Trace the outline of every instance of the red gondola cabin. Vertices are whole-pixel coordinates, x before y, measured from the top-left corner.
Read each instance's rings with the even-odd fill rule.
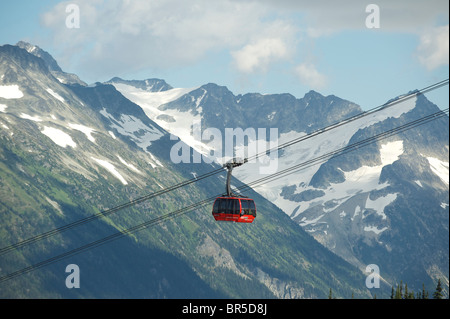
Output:
[[[219,197],[215,200],[212,213],[216,221],[228,221],[248,223],[252,223],[256,216],[256,206],[253,200],[248,198],[236,197]]]
[[[228,221],[246,223],[252,223],[256,216],[256,206],[253,200],[249,198],[233,194],[231,190],[231,181],[232,171],[234,167],[238,167],[247,162],[247,158],[241,161],[234,159],[222,166],[228,170],[226,186],[226,196],[217,197],[214,203],[212,214],[216,221]]]

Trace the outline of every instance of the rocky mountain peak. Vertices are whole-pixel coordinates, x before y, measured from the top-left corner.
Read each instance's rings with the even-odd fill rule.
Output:
[[[28,52],[44,60],[50,71],[55,71],[62,72],[62,70],[59,66],[56,60],[46,51],[45,51],[38,46],[23,41],[19,41],[16,45],[18,47],[24,49]]]

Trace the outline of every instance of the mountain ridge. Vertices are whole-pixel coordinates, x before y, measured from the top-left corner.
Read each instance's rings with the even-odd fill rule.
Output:
[[[0,87],[17,88],[23,94],[12,99],[1,96],[0,129],[0,189],[1,199],[0,212],[4,218],[0,230],[2,247],[91,215],[149,193],[158,191],[220,167],[216,164],[175,164],[170,161],[170,150],[177,141],[171,139],[169,133],[153,121],[111,86],[102,84],[91,87],[78,84],[67,84],[54,77],[47,69],[11,68],[10,60],[33,59],[27,50],[0,48],[0,83]],[[253,190],[246,193],[257,201],[259,209],[258,219],[251,225],[215,223],[208,208],[202,208],[113,242],[57,262],[22,276],[1,283],[1,298],[287,298],[326,298],[330,287],[337,297],[348,298],[353,294],[359,297],[371,297],[364,283],[364,276],[359,270],[326,249],[300,228],[284,213]],[[151,220],[224,191],[224,172],[218,176],[202,181],[101,219],[4,255],[0,260],[0,276],[37,263],[144,222]],[[82,273],[80,290],[69,290],[64,284],[67,274],[63,272],[68,262],[79,265]],[[243,185],[236,179],[232,179],[235,186]]]
[[[266,185],[259,187],[258,191],[282,209],[320,242],[343,258],[362,269],[369,264],[370,250],[388,272],[385,277],[392,282],[408,279],[409,286],[419,290],[424,282],[430,286],[438,280],[437,273],[448,284],[448,262],[432,255],[448,256],[448,198],[448,135],[448,117],[444,117],[432,124],[423,125],[385,140],[364,147],[346,156],[333,157],[321,165],[317,165],[290,178],[286,178],[273,187]],[[235,96],[227,88],[216,85],[208,85],[152,107],[161,113],[155,118],[150,111],[147,116],[156,120],[164,115],[171,119],[170,123],[158,122],[164,128],[184,126],[183,141],[198,149],[209,149],[214,145],[205,141],[192,140],[190,129],[194,121],[201,122],[202,132],[210,128],[218,129],[223,135],[226,128],[254,129],[275,127],[279,129],[278,144],[303,136],[363,112],[358,105],[331,95],[326,97],[317,92],[311,91],[305,94],[304,98],[298,99],[289,94],[267,95],[256,93]],[[279,169],[299,163],[382,132],[441,110],[416,89],[389,100],[377,111],[340,129],[324,133],[310,142],[306,141],[295,151],[288,148],[281,150],[278,157]],[[434,244],[426,250],[414,249],[411,243],[404,250],[404,239],[399,236],[386,236],[390,232],[399,232],[395,227],[399,227],[410,242],[421,247],[414,234],[408,234],[406,226],[410,221],[421,239]],[[248,163],[245,171],[236,172],[236,176],[245,182],[258,175],[259,165]],[[435,233],[427,231],[434,223],[425,215],[425,211],[432,211],[438,219]],[[132,101],[140,93],[124,87],[117,88]],[[406,271],[411,263],[416,263],[415,273]],[[143,106],[148,101],[144,97],[134,100]],[[411,220],[394,217],[395,213],[407,216],[411,215]],[[332,235],[327,227],[334,227],[336,235]],[[346,239],[346,234],[355,235],[352,240]],[[421,176],[405,172],[424,172]],[[411,193],[408,185],[413,185],[415,193]],[[389,244],[383,242],[382,237],[389,238]],[[439,266],[425,260],[436,260]],[[426,205],[428,198],[435,202]],[[418,251],[422,251],[425,257],[420,256]],[[428,234],[427,240],[423,236],[424,232]],[[391,260],[391,265],[386,264],[387,259]],[[416,207],[411,206],[412,201],[416,203]]]

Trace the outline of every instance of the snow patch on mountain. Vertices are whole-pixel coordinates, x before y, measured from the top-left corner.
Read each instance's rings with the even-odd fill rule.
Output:
[[[381,216],[383,220],[384,220],[388,219],[384,212],[385,207],[392,203],[392,202],[396,200],[397,196],[397,194],[387,194],[386,196],[378,198],[379,199],[371,200],[368,196],[365,207],[367,209],[373,209],[375,210],[377,214]]]
[[[159,106],[173,101],[198,88],[174,88],[169,90],[158,92],[149,92],[135,87],[130,85],[119,83],[114,83],[113,81],[112,85],[123,95],[127,98],[141,107],[150,119],[154,120],[157,124],[161,125],[154,119],[159,115],[167,113],[158,109]]]
[[[10,99],[15,99],[22,98],[24,95],[22,91],[20,89],[18,85],[0,85],[0,96],[1,98]]]
[[[70,123],[68,124],[70,128],[77,130],[85,134],[88,139],[89,140],[94,143],[95,143],[95,139],[93,138],[92,134],[95,130],[86,126],[79,124],[74,124]]]
[[[49,204],[51,204],[53,207],[54,208],[62,215],[64,215],[64,214],[59,204],[55,201],[54,201],[47,197],[45,197],[45,198]]]
[[[182,96],[199,88],[198,87],[190,88],[174,88],[169,90],[158,92],[149,92],[127,84],[113,82],[114,87],[127,98],[141,107],[148,117],[171,134],[182,138],[183,142],[192,147],[197,151],[204,154],[210,148],[193,137],[191,128],[194,123],[201,121],[201,108],[197,108],[197,114],[195,115],[190,111],[185,112],[174,109],[167,109],[163,111],[158,108],[160,106],[176,100]],[[205,89],[203,95],[198,97],[195,102],[198,107],[207,92]]]
[[[3,104],[0,104],[0,112],[4,112],[2,113],[6,112],[7,105]]]
[[[361,212],[361,208],[358,204],[355,208],[353,216],[351,217],[351,221],[353,221]]]
[[[201,114],[195,115],[191,111],[183,112],[175,109],[172,109],[164,111],[166,115],[170,116],[176,122],[169,126],[165,121],[157,118],[153,120],[159,125],[175,136],[180,137],[182,141],[200,153],[205,154],[211,149],[209,146],[202,142],[192,134],[192,127],[194,123],[200,123],[201,119]]]
[[[306,219],[306,217],[303,217],[300,222],[300,225],[303,227],[311,224],[314,225],[318,223],[319,221],[325,214],[321,214],[316,218],[309,220]],[[310,232],[314,230],[306,230]]]
[[[43,120],[38,116],[33,116],[23,113],[21,113],[20,116],[21,118],[29,120],[36,122],[40,122]]]
[[[442,161],[436,158],[432,157],[426,157],[430,165],[430,168],[434,174],[436,174],[445,184],[449,185],[449,162]]]
[[[114,133],[115,132],[109,131],[108,130],[109,135],[115,140],[117,139]]]
[[[152,161],[149,162],[152,167],[155,168],[159,166],[160,167],[164,167],[164,165],[151,153],[147,151],[147,152],[150,156],[152,160]]]
[[[202,96],[198,97],[195,102],[196,106],[198,112],[201,113],[202,110],[200,106],[200,109],[199,106],[203,99],[206,95],[208,92],[204,89],[202,87],[203,92]],[[194,98],[193,96],[192,98]]]
[[[127,167],[135,172],[140,173],[140,171],[132,164],[127,163],[125,160],[118,155],[117,156],[118,158],[121,163],[123,164]]]
[[[105,160],[98,159],[93,157],[90,157],[94,160],[108,171],[115,177],[120,180],[123,185],[127,185],[128,183],[123,177],[116,169],[114,165]]]
[[[366,226],[364,227],[364,231],[369,232],[373,232],[378,235],[384,231],[388,229],[388,227],[384,227],[380,229],[377,228],[377,226],[370,225],[372,226]]]
[[[390,142],[386,144],[382,144],[381,147],[380,151],[380,155],[382,163],[381,165],[384,166],[389,165],[393,163],[398,160],[400,155],[402,155],[404,151],[403,146],[403,142],[404,141],[400,140],[398,141]]]
[[[72,140],[71,136],[64,132],[58,129],[50,127],[44,126],[44,131],[43,129],[42,133],[47,136],[56,144],[60,146],[66,148],[64,147],[70,146],[74,149],[76,147],[76,143]]]
[[[122,113],[119,120],[115,119],[114,116],[108,113],[104,107],[100,112],[104,117],[108,118],[111,122],[110,127],[117,130],[121,134],[129,137],[141,148],[146,151],[153,141],[160,139],[164,134],[164,133],[154,127],[150,127],[144,124],[140,119],[131,115],[123,114]]]
[[[380,174],[384,166],[389,165],[398,160],[403,151],[403,141],[399,140],[382,144],[380,150],[380,154],[382,161],[381,165],[371,166],[364,165],[354,170],[346,172],[342,171],[345,177],[345,181],[341,183],[331,183],[329,187],[323,190],[323,195],[314,198],[310,200],[301,201],[300,205],[294,201],[284,199],[280,194],[275,202],[278,205],[286,207],[289,205],[292,210],[289,212],[297,211],[290,217],[296,217],[312,207],[326,203],[330,203],[331,207],[322,209],[326,212],[332,211],[335,207],[341,204],[357,193],[368,192],[375,190],[380,190],[390,185],[387,182],[383,183],[379,183]],[[382,197],[376,200],[367,199],[366,208],[372,208],[385,219],[384,208],[396,199],[397,194],[389,194],[385,197]],[[296,187],[294,194],[300,194],[306,191],[316,190],[314,187],[302,183]],[[312,223],[314,221],[302,219],[302,226]]]
[[[55,98],[60,101],[64,103],[65,102],[64,98],[63,98],[57,93],[52,90],[53,89],[47,88],[46,91]]]

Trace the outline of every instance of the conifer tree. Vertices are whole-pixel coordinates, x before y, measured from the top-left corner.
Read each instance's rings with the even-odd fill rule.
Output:
[[[399,284],[398,283],[396,289],[394,299],[402,299],[402,290]]]
[[[424,284],[422,284],[422,290],[421,299],[428,299],[428,292],[426,291],[425,290]]]
[[[442,288],[440,279],[439,278],[438,282],[435,292],[433,294],[433,298],[436,299],[442,299],[443,295],[442,292]]]

